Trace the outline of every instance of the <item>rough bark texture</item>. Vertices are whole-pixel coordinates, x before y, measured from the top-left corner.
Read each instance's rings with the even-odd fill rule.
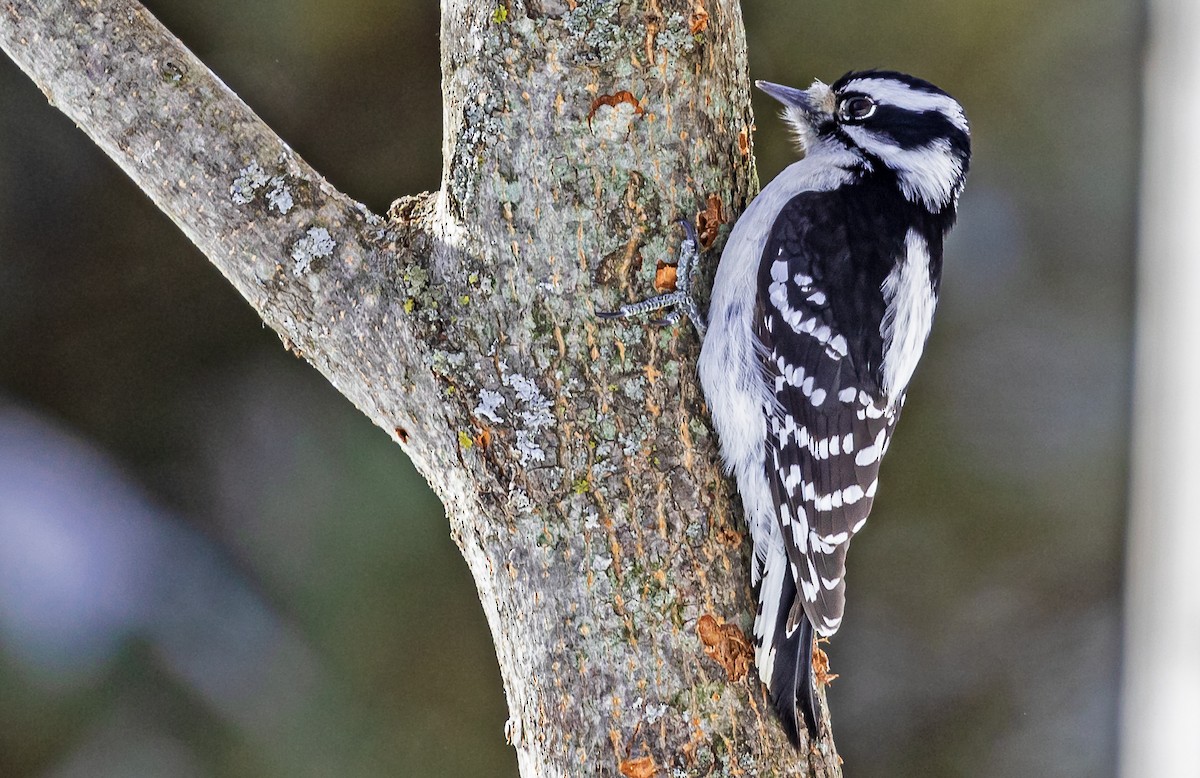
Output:
[[[128,0],[1,0],[0,44],[61,108],[104,148],[211,259],[279,334],[406,449],[446,504],[452,532],[472,570],[495,640],[511,713],[508,731],[524,775],[839,775],[831,739],[797,756],[772,718],[739,634],[720,623],[749,628],[753,611],[740,506],[717,464],[715,445],[694,377],[698,340],[692,329],[601,323],[592,312],[650,293],[657,260],[670,258],[681,235],[673,222],[694,215],[716,194],[730,216],[740,212],[755,185],[742,22],[735,0],[443,0],[444,179],[441,193],[402,199],[384,221],[331,188],[142,8]]]

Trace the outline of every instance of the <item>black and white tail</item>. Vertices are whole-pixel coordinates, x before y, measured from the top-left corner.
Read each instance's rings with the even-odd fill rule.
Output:
[[[774,545],[764,561],[764,571],[758,587],[759,606],[754,628],[757,664],[761,680],[767,687],[773,705],[789,739],[796,748],[802,748],[801,727],[806,731],[810,741],[816,737],[818,720],[812,668],[814,632],[812,624],[803,611],[794,580],[788,568],[786,553],[781,543]]]

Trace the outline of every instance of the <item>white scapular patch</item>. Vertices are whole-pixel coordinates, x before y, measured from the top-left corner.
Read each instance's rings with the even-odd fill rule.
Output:
[[[930,280],[928,249],[924,240],[916,230],[909,230],[906,237],[906,255],[882,283],[882,290],[887,308],[880,328],[884,343],[882,366],[884,390],[891,404],[903,394],[913,374],[931,328],[936,299]],[[866,413],[872,414],[869,405]]]

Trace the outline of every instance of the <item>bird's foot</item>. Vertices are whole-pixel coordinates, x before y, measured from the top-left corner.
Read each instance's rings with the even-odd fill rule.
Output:
[[[674,291],[622,306],[616,311],[598,311],[596,315],[600,318],[608,320],[626,318],[658,310],[671,309],[666,315],[650,322],[658,326],[669,326],[679,321],[686,314],[702,338],[708,326],[692,294],[693,285],[699,265],[699,242],[694,228],[688,220],[679,220],[687,235],[680,245],[676,269],[676,283]]]

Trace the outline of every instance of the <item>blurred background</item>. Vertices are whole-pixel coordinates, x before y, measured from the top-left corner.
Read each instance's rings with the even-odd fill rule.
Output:
[[[0,62],[0,776],[516,776],[515,758],[502,737],[506,708],[484,616],[437,502],[398,448],[280,342],[182,235],[6,58]],[[884,472],[883,495],[852,556],[852,611],[829,651],[839,678],[830,689],[839,746],[851,776],[1114,776],[1116,759],[1143,5],[1115,0],[833,1],[753,0],[745,8],[752,77],[799,85],[869,66],[902,69],[935,81],[967,105],[976,151],[958,228],[949,242],[939,319]],[[438,3],[401,0],[155,0],[147,5],[333,184],[381,214],[395,196],[436,188],[439,174]],[[756,150],[764,182],[795,158],[772,105],[756,95]]]

